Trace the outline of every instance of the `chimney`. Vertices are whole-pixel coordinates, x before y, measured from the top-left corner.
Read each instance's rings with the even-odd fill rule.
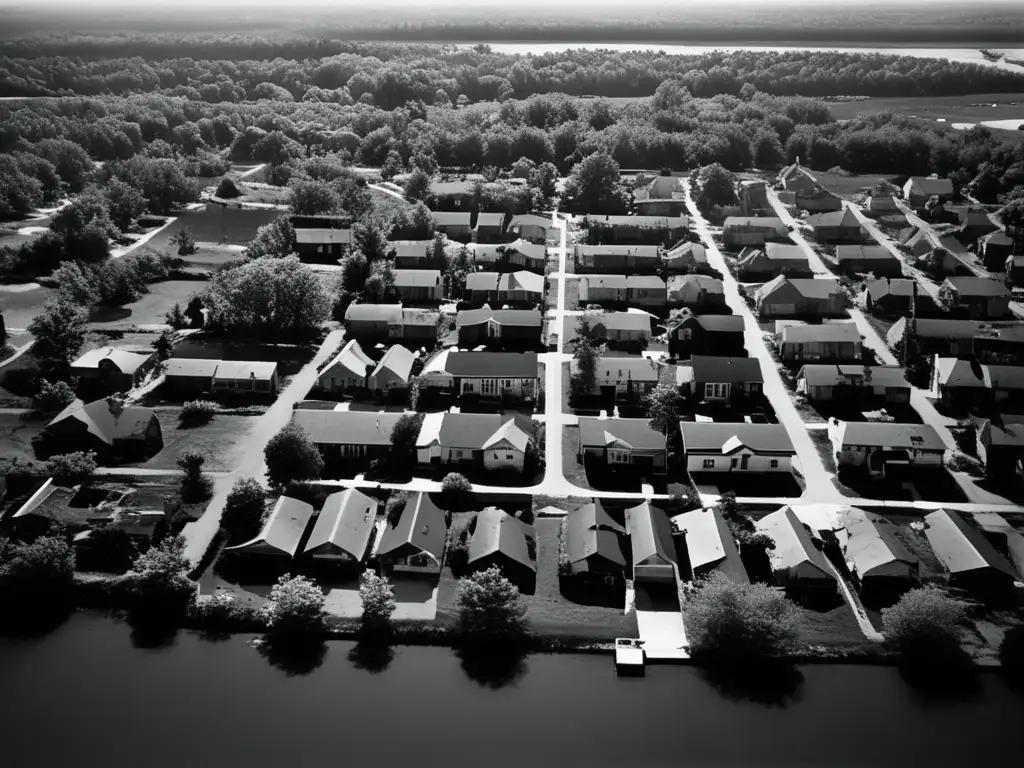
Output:
[[[118,398],[114,396],[107,396],[106,401],[110,412],[116,419],[120,416],[124,409],[124,403]]]

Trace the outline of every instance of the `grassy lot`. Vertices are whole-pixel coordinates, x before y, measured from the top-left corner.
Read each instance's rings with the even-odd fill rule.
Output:
[[[862,645],[866,640],[850,606],[845,602],[827,611],[820,611],[798,606],[799,616],[799,641],[808,645],[846,646]]]
[[[882,182],[892,180],[894,176],[868,174],[864,175],[846,175],[814,170],[814,175],[825,189],[841,197],[848,198],[856,194],[861,194],[866,190],[872,190]]]
[[[54,290],[35,283],[14,284],[0,285],[0,303],[8,331],[26,328],[34,317],[41,312],[47,299],[53,295]]]
[[[0,456],[7,458],[17,458],[26,459],[35,458],[31,443],[32,439],[41,432],[47,421],[46,419],[34,419],[30,420],[19,414],[5,413],[0,413]]]
[[[178,302],[184,308],[188,303],[190,297],[203,289],[204,282],[197,280],[168,280],[149,285],[151,291],[136,301],[123,307],[109,308],[100,308],[94,312],[90,327],[95,330],[120,330],[140,326],[164,325],[166,313]]]
[[[264,204],[287,205],[290,200],[290,190],[286,187],[272,186],[264,184],[252,176],[237,183],[239,188],[242,193],[239,197],[231,198],[230,203],[248,202]],[[211,195],[215,193],[217,185],[213,184],[207,188]]]
[[[9,247],[16,248],[24,244],[31,242],[37,238],[37,234],[28,235],[18,234],[15,229],[10,231],[0,231],[0,247]]]
[[[227,263],[245,258],[241,251],[218,247],[201,247],[196,253],[183,257],[187,265],[185,269],[190,272],[210,272]]]
[[[222,238],[229,244],[246,245],[253,239],[258,228],[281,216],[283,212],[275,210],[252,210],[224,207],[210,204],[201,209],[183,212],[177,219],[148,242],[149,247],[158,250],[169,250],[171,237],[186,227],[191,227],[194,239],[198,242],[221,242]]]
[[[31,406],[31,397],[34,392],[34,387],[33,383],[38,372],[36,361],[29,351],[17,359],[0,369],[0,407],[22,408]]]
[[[1011,94],[979,94],[960,96],[930,97],[871,98],[866,100],[831,103],[829,108],[836,119],[848,119],[863,115],[877,114],[884,112],[898,112],[906,115],[936,120],[943,119],[949,122],[975,122],[1024,118],[1024,100],[1019,93]]]
[[[569,482],[585,489],[591,489],[584,466],[577,461],[577,452],[579,441],[579,429],[576,425],[563,427],[561,445],[562,445],[563,471],[564,475]]]
[[[206,425],[184,428],[180,426],[178,409],[161,409],[156,412],[163,432],[163,448],[156,456],[136,466],[151,469],[177,469],[176,460],[185,449],[199,450],[207,457],[206,469],[213,471],[227,471],[233,468],[238,453],[244,446],[248,436],[259,420],[251,416],[217,415]]]

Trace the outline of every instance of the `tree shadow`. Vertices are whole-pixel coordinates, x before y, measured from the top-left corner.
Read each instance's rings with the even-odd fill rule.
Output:
[[[800,700],[804,675],[795,665],[784,661],[763,660],[755,662],[716,662],[701,668],[700,675],[724,697],[736,701],[745,700],[765,706],[784,708],[791,702]]]
[[[158,623],[133,623],[129,620],[132,629],[130,637],[134,648],[148,650],[168,650],[176,644],[178,633],[178,627],[174,625]]]
[[[69,605],[44,608],[31,608],[19,611],[5,611],[6,615],[0,618],[0,637],[16,640],[32,640],[42,638],[58,629],[66,622],[74,611]]]
[[[348,652],[348,659],[356,669],[362,670],[376,675],[386,670],[395,657],[395,649],[390,643],[361,640]]]
[[[480,645],[476,644],[461,647],[456,653],[460,660],[462,668],[469,678],[482,686],[497,690],[516,683],[526,671],[525,654],[521,649],[511,646]]]
[[[968,655],[963,649],[957,648],[957,652],[923,655],[902,663],[899,669],[901,678],[909,685],[918,699],[924,703],[966,702],[975,698],[980,693],[980,683],[979,676]]]
[[[295,637],[265,636],[258,646],[258,651],[271,665],[289,676],[302,676],[310,674],[321,666],[326,656],[327,644],[319,637]]]

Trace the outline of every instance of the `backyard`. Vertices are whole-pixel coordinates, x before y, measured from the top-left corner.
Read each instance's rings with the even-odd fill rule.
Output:
[[[157,330],[165,326],[165,315],[177,302],[183,309],[187,306],[191,296],[203,290],[204,282],[200,280],[167,280],[151,284],[148,292],[136,301],[121,307],[97,307],[92,314],[90,326],[93,330],[103,331],[118,330],[128,330],[135,327]]]
[[[25,414],[9,412],[0,412],[0,456],[5,458],[24,459],[35,458],[31,442],[34,437],[40,433],[47,423],[47,419],[34,419]]]
[[[173,223],[162,230],[146,244],[157,250],[171,249],[171,237],[186,227],[191,227],[193,237],[197,243],[217,243],[224,242],[235,245],[247,245],[254,237],[259,227],[269,223],[282,215],[282,211],[261,209],[241,209],[209,204],[201,208],[181,213]]]
[[[229,471],[233,469],[239,452],[245,449],[247,437],[258,422],[258,417],[250,416],[218,414],[206,425],[183,427],[179,420],[180,408],[162,407],[156,411],[163,435],[163,449],[147,461],[131,465],[146,469],[170,470],[177,469],[176,460],[185,449],[199,451],[205,455],[207,462],[204,468],[210,471]]]

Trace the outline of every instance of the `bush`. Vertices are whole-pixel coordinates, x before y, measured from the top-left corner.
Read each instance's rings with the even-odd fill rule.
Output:
[[[0,622],[17,623],[64,609],[70,604],[74,583],[75,561],[74,551],[62,536],[43,536],[31,543],[11,544],[0,538],[0,606],[4,607],[0,615]]]
[[[218,411],[218,405],[214,402],[202,400],[189,401],[184,403],[181,409],[180,416],[181,421],[193,424],[206,423],[210,421]]]
[[[272,486],[279,489],[293,482],[318,479],[324,469],[324,461],[319,451],[306,432],[297,424],[289,423],[278,432],[267,444],[264,451],[268,478]]]
[[[896,605],[882,609],[882,628],[887,641],[907,660],[917,663],[930,662],[940,663],[956,657],[961,652],[958,625],[965,620],[967,613],[966,603],[953,597],[938,587],[930,585],[911,590],[904,594]]]
[[[33,399],[33,406],[39,413],[47,415],[56,414],[76,400],[75,385],[60,380],[52,382],[42,378],[39,383],[39,388]]]
[[[387,523],[393,527],[397,525],[405,508],[408,498],[408,493],[401,491],[391,494],[386,503],[385,512]]]
[[[443,479],[441,485],[441,489],[444,500],[448,508],[455,509],[460,509],[469,502],[472,491],[472,485],[467,478],[458,473],[453,472],[447,474]]]
[[[80,484],[90,479],[93,475],[97,467],[96,455],[94,451],[81,451],[52,456],[49,460],[49,466],[50,472],[56,484],[67,486]]]
[[[216,197],[226,199],[233,199],[242,195],[242,191],[233,179],[225,177],[218,184],[215,194]]]
[[[271,632],[281,635],[301,635],[322,631],[324,627],[325,609],[325,595],[315,583],[301,575],[293,577],[287,574],[280,577],[272,589],[269,601],[263,608],[263,614]]]
[[[186,614],[193,602],[196,585],[188,576],[190,565],[184,555],[185,543],[181,536],[170,536],[138,557],[133,565],[129,585],[131,613],[137,618],[167,624],[174,624]]]
[[[234,541],[247,540],[258,532],[265,512],[266,496],[264,489],[256,479],[252,478],[237,479],[227,497],[221,519],[221,526]]]
[[[187,449],[177,458],[176,463],[182,471],[180,487],[181,501],[186,504],[199,503],[208,500],[212,495],[213,481],[201,471],[205,463],[205,455],[193,449]]]
[[[503,576],[497,567],[493,567],[476,573],[459,580],[456,596],[460,632],[465,642],[495,643],[504,645],[521,643],[527,631],[526,610],[517,588]]]
[[[165,314],[165,321],[174,331],[185,329],[191,326],[191,322],[185,310],[181,307],[180,303],[175,303],[171,310]]]
[[[250,604],[229,594],[221,593],[212,596],[205,600],[194,605],[191,612],[192,619],[205,630],[220,631],[225,632],[252,629],[263,625],[263,618],[258,610],[254,609]]]
[[[375,635],[386,634],[390,628],[390,621],[396,605],[393,588],[386,577],[377,575],[370,570],[365,570],[360,579],[359,593],[362,603],[362,627],[365,632]]]
[[[1024,625],[1019,625],[1007,631],[1000,646],[999,657],[1002,667],[1002,672],[1006,679],[1015,685],[1024,684]]]
[[[766,584],[738,584],[719,574],[713,574],[710,578],[700,583],[697,589],[685,602],[684,613],[693,656],[717,659],[747,659],[777,656],[792,649],[798,638],[798,614],[794,605],[783,595]]]

